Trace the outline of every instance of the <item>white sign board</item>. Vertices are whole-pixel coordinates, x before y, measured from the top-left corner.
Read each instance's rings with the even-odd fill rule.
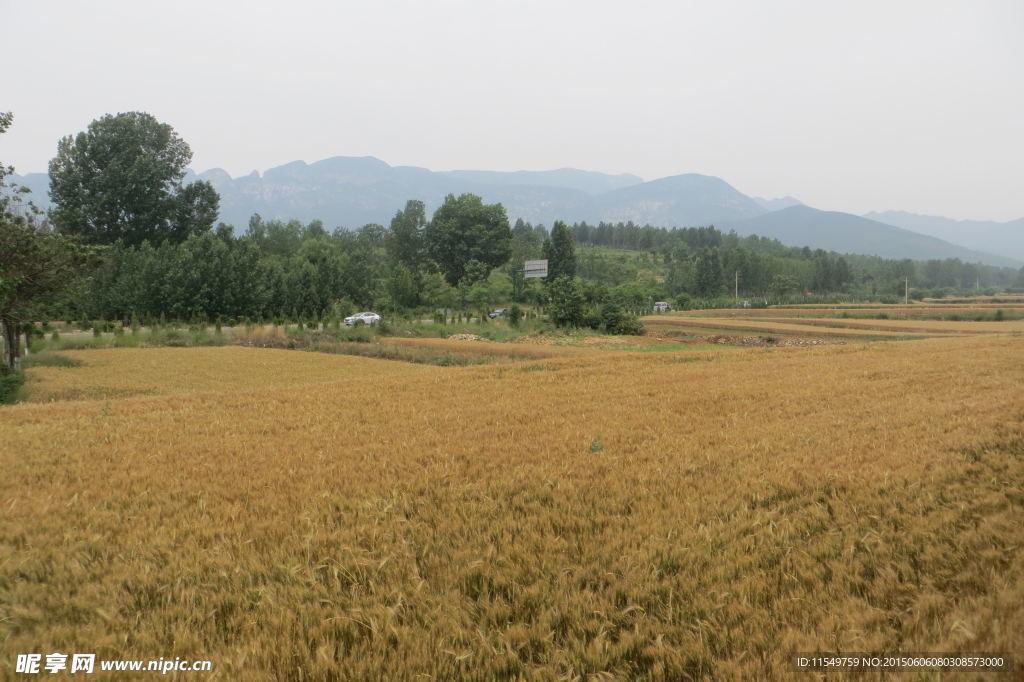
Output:
[[[548,261],[546,260],[529,260],[525,261],[524,272],[524,278],[545,278],[548,274]]]

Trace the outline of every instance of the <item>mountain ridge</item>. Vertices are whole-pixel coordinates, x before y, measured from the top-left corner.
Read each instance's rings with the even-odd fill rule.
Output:
[[[423,201],[429,213],[438,208],[448,194],[475,193],[489,203],[503,203],[510,218],[551,225],[556,219],[568,222],[630,222],[668,227],[716,226],[778,239],[789,245],[912,259],[951,258],[1014,266],[1024,260],[999,242],[988,254],[971,242],[956,244],[935,235],[863,216],[815,209],[790,196],[773,199],[747,196],[719,177],[687,173],[646,181],[632,174],[611,174],[567,168],[544,171],[436,171],[414,166],[392,166],[374,156],[334,156],[309,163],[300,160],[234,178],[220,167],[198,173],[188,170],[184,181],[208,180],[221,195],[220,220],[243,231],[253,213],[268,219],[322,220],[328,228],[355,228],[369,223],[386,224],[409,198]],[[33,198],[42,209],[48,207],[48,177],[44,172],[10,178],[33,189]],[[1011,240],[1019,220],[1007,224]]]

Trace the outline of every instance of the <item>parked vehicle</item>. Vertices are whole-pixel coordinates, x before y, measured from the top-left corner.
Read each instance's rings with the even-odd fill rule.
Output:
[[[507,316],[509,311],[507,308],[501,308],[493,311],[488,314],[489,319],[495,319],[499,317]]]
[[[372,312],[361,312],[345,318],[344,323],[345,326],[353,326],[360,322],[369,325],[373,325],[377,323],[382,319],[379,314]]]

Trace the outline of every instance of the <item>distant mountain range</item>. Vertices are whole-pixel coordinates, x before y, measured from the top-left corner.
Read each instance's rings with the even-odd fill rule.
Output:
[[[845,253],[865,253],[891,258],[937,259],[958,258],[965,261],[1012,267],[1019,266],[1019,262],[1010,258],[968,249],[937,238],[852,214],[819,210],[803,205],[797,205],[741,221],[723,221],[718,227],[732,230],[743,236],[754,234],[772,237],[788,245],[803,245]]]
[[[254,212],[268,219],[322,220],[327,227],[355,228],[370,223],[387,224],[408,199],[423,200],[429,212],[439,207],[447,194],[475,193],[489,203],[502,202],[512,222],[518,218],[551,226],[554,221],[625,222],[671,227],[713,226],[776,239],[790,245],[899,258],[951,258],[1018,267],[1024,259],[1021,221],[987,224],[984,240],[975,239],[976,227],[950,228],[948,219],[892,213],[858,216],[809,208],[791,196],[772,200],[744,195],[720,178],[695,174],[676,175],[647,182],[632,174],[613,175],[567,168],[549,171],[432,171],[419,167],[393,166],[373,157],[335,157],[309,164],[297,161],[259,173],[234,178],[219,168],[196,175],[190,171],[185,180],[207,179],[221,195],[221,220],[243,232]],[[37,205],[47,208],[48,177],[42,173],[11,178],[31,188]],[[921,218],[926,229],[908,226],[905,222]],[[949,235],[933,234],[945,228]]]
[[[1017,260],[1024,261],[1024,218],[1006,222],[958,220],[935,216],[920,215],[900,211],[871,212],[863,217],[942,239],[952,243],[988,252],[998,253]]]

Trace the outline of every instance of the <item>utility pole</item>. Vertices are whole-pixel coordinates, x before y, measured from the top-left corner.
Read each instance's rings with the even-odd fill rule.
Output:
[[[735,297],[737,301],[739,299],[738,294],[738,276],[739,274],[738,269],[735,273]]]
[[[905,305],[908,305],[909,301],[909,277],[905,278]]]

